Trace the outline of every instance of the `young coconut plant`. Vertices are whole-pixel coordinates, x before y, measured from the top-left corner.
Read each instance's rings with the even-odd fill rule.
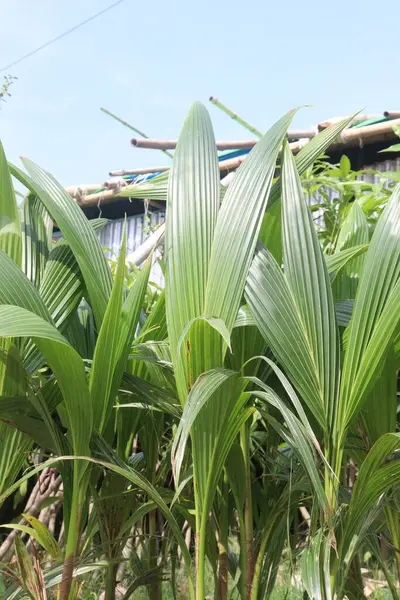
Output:
[[[124,289],[124,243],[114,281],[94,230],[100,223],[91,224],[55,180],[30,161],[24,161],[28,175],[11,166],[11,171],[31,192],[24,204],[21,230],[5,157],[0,165],[5,183],[1,210],[14,225],[0,230],[0,333],[7,345],[2,380],[4,387],[19,381],[19,389],[3,387],[0,408],[7,438],[1,464],[2,502],[21,482],[13,483],[23,463],[13,450],[36,443],[55,457],[24,475],[23,482],[51,464],[63,475],[66,542],[62,577],[44,576],[44,581],[61,582],[61,598],[74,597],[73,577],[81,572],[74,564],[81,547],[89,549],[98,531],[104,546],[106,600],[114,600],[118,563],[127,535],[137,538],[149,532],[147,584],[151,600],[162,598],[159,574],[165,560],[175,574],[175,555],[167,562],[168,549],[178,544],[188,570],[188,596],[204,600],[207,559],[213,568],[216,599],[227,600],[230,583],[243,600],[260,600],[271,596],[289,528],[294,527],[293,550],[301,548],[303,581],[311,598],[327,598],[360,593],[357,549],[377,515],[385,516],[395,547],[398,532],[393,505],[386,504],[387,492],[399,479],[393,393],[398,351],[398,190],[379,220],[370,245],[361,201],[351,208],[338,236],[334,254],[323,256],[298,177],[321,155],[349,120],[321,132],[294,159],[284,140],[294,112],[285,115],[254,148],[225,191],[220,185],[215,142],[209,117],[203,106],[195,103],[186,119],[170,172],[150,184],[136,185],[138,196],[167,199],[165,289],[132,347],[151,265],[145,265],[128,294]],[[191,584],[191,556],[181,533],[183,522],[195,531],[196,592]],[[308,535],[304,542],[296,526],[298,508],[306,505],[310,512]],[[344,489],[344,473],[349,457],[360,468],[353,490]],[[86,297],[96,327],[85,327],[79,302]],[[50,239],[53,218],[61,229],[65,240],[51,249]],[[49,365],[50,377],[43,385],[35,379],[38,366]],[[231,537],[236,532],[240,547],[237,565],[232,557]],[[133,442],[139,440],[141,451],[129,466]],[[171,462],[176,486],[167,490],[168,473]],[[126,491],[136,501],[129,507],[122,500]],[[130,563],[140,573],[135,549]],[[170,536],[160,524],[159,512],[164,516]],[[281,177],[274,181],[279,154]],[[348,443],[358,433],[363,444]],[[369,413],[379,405],[379,420]],[[100,475],[94,464],[108,470]],[[90,498],[94,503],[88,518]],[[385,402],[378,401],[383,389]]]
[[[220,205],[219,173],[214,135],[208,113],[202,105],[196,103],[190,111],[180,136],[168,182],[165,259],[166,263],[166,302],[168,335],[178,392],[183,408],[183,413],[174,443],[173,454],[176,482],[179,486],[184,449],[190,431],[193,467],[196,525],[196,598],[204,598],[204,575],[209,515],[227,456],[240,430],[247,474],[247,492],[242,549],[242,597],[251,596],[253,563],[251,555],[253,525],[250,504],[248,433],[245,424],[254,410],[248,403],[248,394],[244,393],[248,383],[239,372],[225,369],[225,359],[231,350],[231,337],[242,299],[247,276],[269,198],[275,201],[279,198],[279,187],[272,186],[278,155],[294,112],[290,112],[274,125],[253,150],[230,184]],[[330,131],[298,158],[299,168],[305,169],[329,143],[334,132]],[[248,356],[260,353],[264,347],[257,336]]]
[[[7,358],[2,364],[2,397],[0,403],[1,416],[8,421],[3,434],[2,476],[3,486],[0,502],[4,500],[18,483],[6,488],[18,474],[24,459],[24,444],[30,449],[33,441],[58,456],[71,454],[82,459],[72,462],[65,459],[55,461],[64,479],[64,521],[66,533],[66,543],[60,598],[65,600],[69,595],[82,527],[88,511],[88,485],[93,476],[89,461],[100,439],[106,444],[114,439],[114,406],[127,364],[145,296],[150,267],[150,261],[143,267],[134,284],[125,296],[124,279],[126,246],[124,238],[114,284],[109,267],[95,231],[80,209],[56,181],[31,161],[23,160],[29,176],[13,166],[12,172],[31,192],[25,201],[25,217],[29,212],[31,203],[40,203],[44,207],[37,214],[36,222],[24,220],[24,260],[21,259],[22,231],[9,169],[3,152],[0,156],[2,181],[0,210],[7,222],[2,231],[0,254],[0,334]],[[89,299],[98,333],[88,377],[85,357],[80,356],[63,334],[84,295]],[[122,462],[113,469],[120,475],[125,471],[125,477],[147,493],[172,525],[188,566],[189,555],[175,520],[164,501],[142,475]],[[55,403],[44,394],[47,388],[34,385],[31,378],[43,363],[49,366],[60,391]],[[65,238],[52,249],[49,242],[54,218]],[[125,449],[131,432],[120,432],[119,446]],[[144,381],[141,390],[151,390],[157,396],[158,390]],[[27,474],[25,479],[47,467],[44,463]],[[21,338],[32,340],[39,353],[29,343],[18,343]],[[66,433],[65,437],[54,417],[54,410]],[[15,434],[10,424],[23,432]],[[110,572],[114,577],[114,566],[110,564]],[[40,214],[46,214],[46,219],[39,220]],[[46,252],[40,256],[44,242]],[[109,598],[116,592],[110,589]],[[18,388],[9,387],[17,382]],[[17,443],[19,452],[14,454]]]
[[[283,270],[268,250],[260,249],[254,259],[246,286],[246,299],[266,342],[296,389],[313,424],[315,438],[320,440],[325,468],[325,498],[320,506],[325,516],[315,510],[312,529],[317,532],[305,554],[304,573],[307,590],[312,597],[331,597],[347,593],[348,576],[355,550],[362,539],[363,523],[370,523],[371,511],[379,497],[395,485],[400,472],[400,466],[396,461],[385,464],[400,442],[399,434],[389,433],[379,438],[364,460],[347,511],[343,510],[339,494],[348,432],[373,392],[399,332],[400,321],[397,310],[400,266],[399,222],[400,212],[400,187],[395,190],[377,225],[367,252],[359,281],[350,323],[343,336],[343,360],[341,354],[332,288],[325,260],[303,194],[291,151],[286,146],[282,177],[282,210]],[[395,398],[387,395],[383,402],[382,411],[392,413],[396,410]],[[326,516],[326,502],[335,519],[329,526]],[[376,471],[370,480],[372,464]]]

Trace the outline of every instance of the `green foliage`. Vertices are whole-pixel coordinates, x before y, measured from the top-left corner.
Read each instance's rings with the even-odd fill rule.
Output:
[[[317,232],[323,249],[326,254],[331,254],[339,250],[344,241],[343,237],[345,233],[343,226],[353,205],[358,204],[367,220],[370,229],[372,230],[391,193],[391,189],[385,185],[388,174],[365,169],[357,171],[351,169],[350,161],[346,156],[342,156],[339,164],[333,165],[323,159],[319,159],[301,176],[306,200],[312,213]],[[372,183],[367,179],[372,177],[379,178],[377,182]]]
[[[334,166],[323,155],[349,120],[323,131],[294,157],[284,139],[294,113],[285,114],[261,139],[222,194],[212,123],[205,108],[196,102],[184,123],[170,172],[137,186],[138,197],[167,200],[166,241],[162,261],[166,289],[158,289],[151,281],[152,256],[139,268],[126,264],[125,233],[118,258],[108,261],[97,237],[104,220],[91,222],[52,176],[25,158],[27,173],[9,164],[0,150],[0,496],[2,599],[40,599],[117,598],[251,600],[298,598],[305,591],[311,599],[364,598],[363,586],[370,578],[360,567],[372,567],[395,600],[400,572],[399,486],[400,482],[397,389],[400,330],[400,187],[392,188],[399,174],[380,175],[379,184],[362,181],[345,156]],[[12,176],[28,189],[23,205],[17,209]],[[50,240],[54,220],[64,236],[56,245]]]
[[[385,149],[380,152],[399,152],[400,150],[400,144],[398,143],[393,145],[392,145]],[[393,126],[393,130],[395,134],[399,137],[400,137],[400,127],[398,126]]]

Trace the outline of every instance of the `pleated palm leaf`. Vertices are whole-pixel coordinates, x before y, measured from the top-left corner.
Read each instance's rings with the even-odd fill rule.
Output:
[[[230,336],[242,298],[244,286],[272,182],[278,152],[294,113],[289,113],[278,122],[252,152],[231,184],[220,207],[218,162],[214,135],[208,113],[201,104],[195,104],[189,113],[180,136],[169,178],[166,225],[166,303],[168,333],[179,396],[184,409],[178,439],[191,429],[195,492],[196,524],[197,580],[196,593],[199,600],[204,598],[204,576],[206,533],[208,516],[224,462],[233,441],[249,414],[244,408],[245,399],[241,393],[243,385],[235,372],[223,370],[225,354],[230,343]],[[211,371],[208,376],[197,378],[207,371]],[[253,177],[255,168],[259,176]],[[198,415],[194,420],[196,405]],[[204,408],[199,412],[201,403]]]
[[[213,499],[225,461],[234,440],[253,409],[246,406],[248,398],[243,392],[248,384],[238,372],[225,369],[225,358],[231,350],[233,330],[242,300],[246,278],[261,228],[269,227],[268,217],[264,226],[263,219],[266,208],[279,200],[279,184],[272,185],[279,151],[294,113],[290,112],[274,125],[253,150],[228,187],[221,205],[218,166],[215,141],[209,117],[203,105],[195,104],[189,113],[181,133],[168,180],[166,231],[166,302],[168,335],[178,392],[183,408],[183,414],[174,444],[175,476],[179,479],[185,444],[190,430],[194,473],[196,529],[197,598],[204,598],[204,568],[207,522]],[[297,157],[299,169],[307,168],[346,124],[342,123],[333,131],[326,132]],[[262,347],[257,336],[251,341],[250,355],[259,353]],[[251,569],[246,577],[249,593],[251,588]],[[250,514],[247,539],[252,544]]]
[[[328,271],[303,194],[300,181],[290,150],[286,147],[282,178],[283,271],[268,249],[260,249],[253,262],[246,287],[246,298],[264,338],[299,394],[314,424],[316,437],[320,437],[326,461],[325,472],[325,491],[328,504],[334,511],[338,506],[338,493],[343,464],[343,456],[347,432],[368,399],[399,331],[400,320],[395,308],[398,298],[398,277],[400,272],[399,233],[400,187],[395,191],[377,226],[366,254],[356,294],[350,325],[345,334],[343,365],[340,356],[339,332],[335,315],[334,299]],[[345,580],[335,577],[357,529],[349,526],[354,504],[364,510],[356,515],[364,519],[373,505],[361,501],[358,482],[354,491],[346,523],[338,527],[335,541],[331,530],[328,545],[319,537],[310,552],[323,555],[317,566],[321,571],[318,586],[308,572],[309,590],[312,595],[336,593]],[[370,493],[374,499],[393,484],[377,476],[378,484],[371,483]],[[365,460],[365,466],[371,460],[377,467],[383,457],[374,446]],[[338,546],[339,556],[330,561],[330,544]],[[394,439],[386,445],[382,442],[380,449],[397,445]],[[391,468],[394,477],[400,468],[396,463]],[[331,579],[325,577],[327,570],[331,572]],[[309,568],[312,561],[304,564]],[[342,527],[346,534],[341,536]]]
[[[126,248],[123,242],[114,283],[102,248],[96,234],[97,222],[91,225],[79,208],[54,178],[30,161],[24,160],[29,176],[13,166],[12,172],[30,192],[24,204],[24,255],[21,263],[21,245],[22,233],[8,166],[3,153],[1,158],[2,210],[4,224],[0,257],[0,337],[6,339],[7,360],[3,364],[3,380],[8,387],[15,379],[15,371],[19,368],[19,381],[28,385],[23,389],[2,388],[1,416],[25,434],[21,434],[7,425],[1,474],[3,478],[2,499],[8,495],[12,483],[22,466],[24,446],[32,447],[32,440],[57,455],[70,454],[82,457],[91,457],[93,435],[102,436],[105,442],[114,436],[113,406],[125,371],[145,296],[151,263],[144,265],[127,295],[124,290],[125,254]],[[65,483],[64,518],[67,538],[60,598],[68,598],[80,533],[81,519],[88,507],[87,488],[91,471],[85,461],[80,460],[73,464],[67,461],[59,463]],[[76,317],[76,310],[84,295],[88,298],[98,332],[88,378],[85,361],[60,331],[68,331],[70,319]],[[33,390],[28,380],[43,363],[49,366],[61,393],[55,404],[42,393],[45,388]],[[52,250],[49,243],[54,219],[65,237]],[[146,481],[133,475],[161,504],[173,525],[175,521],[161,498]],[[67,434],[66,438],[51,415],[55,408]],[[128,481],[132,471],[124,463],[121,467]],[[15,344],[19,344],[21,355],[16,355]],[[17,443],[20,454],[12,455]],[[118,442],[122,448],[127,440]],[[188,565],[188,555],[185,549],[184,554]],[[13,340],[25,339],[21,344]],[[183,540],[178,540],[184,548]]]
[[[100,531],[106,550],[106,599],[114,599],[117,565],[124,537],[139,522],[149,534],[148,566],[151,572],[160,572],[170,547],[179,546],[188,571],[189,596],[195,598],[191,578],[191,558],[181,532],[184,519],[196,532],[196,598],[205,600],[205,559],[211,562],[219,600],[227,599],[229,572],[242,600],[268,599],[273,588],[286,537],[301,502],[311,507],[311,525],[301,564],[304,582],[310,597],[327,600],[354,592],[349,575],[357,572],[354,554],[377,515],[385,513],[394,545],[399,534],[392,507],[385,505],[388,490],[399,482],[399,436],[395,432],[395,379],[399,356],[400,188],[394,192],[371,237],[361,199],[350,208],[330,257],[323,254],[302,189],[300,176],[349,122],[345,120],[316,136],[294,159],[285,141],[293,110],[277,122],[251,152],[223,194],[213,131],[207,111],[198,103],[191,107],[178,143],[171,171],[152,183],[137,186],[138,194],[166,199],[166,288],[134,341],[150,272],[150,261],[141,270],[130,292],[124,289],[125,240],[122,245],[114,280],[95,231],[100,223],[90,223],[57,181],[31,161],[23,160],[27,174],[9,165],[0,153],[0,335],[2,342],[0,417],[10,424],[1,423],[0,502],[16,489],[26,453],[35,442],[54,456],[22,477],[24,482],[47,466],[58,466],[64,480],[64,521],[67,535],[61,590],[61,600],[68,599],[82,526],[88,512],[88,484],[92,485],[94,506],[88,521],[85,546],[92,543],[94,532]],[[360,470],[351,494],[341,488],[349,455]],[[18,212],[9,171],[30,191]],[[230,523],[237,523],[240,548],[237,558],[230,551]],[[158,509],[172,532],[157,543]],[[51,368],[45,383],[31,385],[39,366]],[[60,227],[64,239],[51,247],[52,221]],[[143,457],[137,456],[129,466],[132,444],[138,434]],[[129,513],[122,496],[129,491],[139,504]],[[172,463],[175,491],[164,487]],[[148,589],[155,600],[161,595],[158,579]],[[107,474],[100,479],[94,465],[100,465]],[[253,481],[256,465],[262,472],[260,481]],[[364,444],[348,444],[358,433]]]

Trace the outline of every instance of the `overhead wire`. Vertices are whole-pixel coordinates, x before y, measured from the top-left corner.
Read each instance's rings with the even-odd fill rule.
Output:
[[[28,58],[33,56],[42,50],[70,34],[107,12],[114,8],[126,0],[118,0],[94,14],[88,18],[67,30],[54,38],[51,39],[45,43],[24,55],[5,66],[0,69],[0,73],[7,71]]]

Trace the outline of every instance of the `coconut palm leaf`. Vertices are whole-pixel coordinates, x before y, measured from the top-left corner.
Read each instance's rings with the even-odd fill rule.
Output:
[[[125,261],[126,251],[126,227],[124,231],[121,249],[119,256],[116,274],[112,291],[104,316],[98,337],[93,358],[90,376],[90,391],[93,409],[94,427],[98,432],[102,432],[112,407],[110,403],[110,396],[115,368],[118,357],[118,343],[124,287]]]
[[[50,313],[56,327],[59,328],[63,325],[72,312],[77,308],[84,294],[85,290],[83,279],[78,265],[70,247],[62,243],[58,243],[50,253],[48,258],[39,289],[40,296]]]
[[[210,327],[198,321],[191,330],[191,337],[184,344],[180,344],[181,337],[189,323],[205,313],[204,308],[211,248],[219,207],[219,173],[215,140],[209,115],[202,105],[195,103],[188,115],[181,133],[170,173],[168,187],[166,242],[166,310],[172,360],[174,364],[178,390],[182,404],[186,401],[190,374],[193,384],[200,372],[200,363],[195,372],[189,374],[189,363],[192,355],[187,346],[197,335],[199,340],[207,336]],[[196,368],[196,363],[190,366]]]
[[[267,210],[264,216],[259,236],[260,241],[272,254],[279,264],[281,264],[282,252],[281,248],[282,244],[281,239],[282,234],[281,227],[281,205],[280,201],[281,191],[281,181],[277,180],[274,184],[271,191]],[[316,159],[323,155],[335,139],[349,124],[353,117],[350,117],[330,126],[311,139],[300,151],[296,156],[295,160],[298,173],[302,175],[306,170],[312,166]]]
[[[349,325],[351,318],[353,307],[353,300],[343,300],[343,301],[335,303],[335,309],[337,324],[342,327],[346,327]]]
[[[0,215],[0,249],[8,255],[16,264],[21,265],[22,249],[22,237],[20,219],[10,172],[1,141],[0,144],[0,206],[1,210]]]
[[[22,242],[22,269],[29,279],[34,283],[36,287],[39,287],[51,248],[53,226],[53,222],[49,214],[41,201],[33,194],[29,192],[24,201],[21,212]]]
[[[22,259],[22,238],[20,218],[10,173],[2,145],[0,141],[0,253],[7,264],[18,270]],[[26,455],[31,445],[31,440],[22,433],[11,428],[5,423],[0,423],[1,452],[0,469],[0,489],[4,489],[9,483],[13,482],[26,459]],[[20,382],[17,375],[20,370],[19,354],[12,341],[2,339],[0,343],[0,396],[19,395],[25,392],[26,379],[23,375]],[[14,371],[17,366],[17,373]]]
[[[353,202],[349,212],[340,229],[336,245],[336,252],[331,256],[337,256],[337,252],[341,253],[347,249],[367,245],[370,237],[368,223],[365,214],[362,210],[357,202]],[[357,288],[364,264],[365,258],[361,249],[361,254],[356,254],[354,260],[345,265],[338,278],[336,278],[334,288],[334,295],[337,300],[345,300],[355,298]]]
[[[360,409],[367,395],[379,374],[386,351],[398,332],[397,308],[400,288],[398,282],[400,271],[400,246],[399,242],[400,230],[400,187],[397,187],[383,212],[374,232],[365,258],[365,262],[354,305],[343,366],[343,372],[341,384],[341,400],[339,412],[339,421],[347,426]]]
[[[338,547],[340,552],[338,556],[344,556],[352,545],[354,536],[369,526],[371,522],[370,513],[376,516],[377,504],[384,492],[399,485],[400,479],[400,463],[398,453],[400,445],[400,433],[387,433],[379,438],[369,452],[361,466],[341,532]],[[356,546],[352,546],[352,552],[356,551]]]
[[[192,575],[190,569],[191,561],[190,556],[178,524],[172,513],[159,493],[146,479],[143,475],[134,469],[125,465],[122,461],[116,459],[115,454],[107,445],[101,437],[94,435],[94,443],[97,444],[97,454],[103,456],[101,459],[84,456],[63,456],[49,459],[25,474],[0,495],[0,504],[24,482],[36,475],[48,467],[57,466],[62,461],[73,461],[84,464],[79,471],[86,471],[88,462],[104,468],[125,478],[140,489],[144,491],[159,508],[165,517],[181,550],[187,571],[190,598],[194,600],[194,592],[192,579]]]
[[[315,366],[314,373],[328,429],[333,426],[338,396],[339,366],[339,344],[332,292],[327,270],[319,242],[315,231],[310,213],[304,200],[300,181],[291,152],[286,145],[282,177],[283,258],[285,267],[285,275],[296,305]]]
[[[368,248],[368,244],[363,244],[361,245],[356,245],[327,256],[325,256],[325,259],[328,271],[331,277],[331,281],[334,281],[342,269],[344,269],[348,263],[354,261],[358,257],[366,252]],[[354,297],[354,294],[347,295],[344,291],[341,295],[343,300],[349,299]]]
[[[95,232],[79,207],[54,178],[30,160],[23,158],[23,163],[30,176],[23,175],[23,179],[35,192],[62,231],[64,237],[70,246],[79,265],[91,302],[97,325],[100,327],[111,292],[112,282],[111,272]]]
[[[265,249],[261,249],[255,256],[246,285],[245,295],[248,304],[253,313],[254,318],[267,344],[271,347],[274,354],[319,423],[322,429],[326,426],[325,413],[321,402],[315,370],[315,364],[312,357],[303,325],[299,318],[292,294],[282,271],[271,254]]]
[[[169,178],[166,227],[166,303],[168,332],[178,391],[182,404],[186,402],[187,395],[200,374],[223,366],[226,345],[218,332],[200,317],[207,315],[220,320],[228,333],[232,330],[242,298],[244,285],[256,243],[260,225],[260,216],[265,211],[278,153],[293,112],[282,118],[255,147],[238,171],[234,180],[229,186],[219,210],[219,171],[214,137],[208,113],[201,105],[195,104],[189,113],[180,136]],[[215,394],[215,398],[204,406],[194,422],[191,431],[196,488],[197,524],[199,535],[199,564],[197,593],[199,599],[203,597],[206,520],[223,464],[213,455],[217,440],[225,449],[220,455],[225,458],[230,447],[225,448],[224,443],[233,443],[232,433],[239,422],[248,416],[244,410],[239,388],[230,390],[229,401],[233,407],[241,407],[238,413],[233,410],[230,428],[223,434],[221,426],[226,414],[226,397],[222,386]],[[212,474],[215,485],[210,484],[211,465],[216,467]],[[182,336],[191,322],[193,323],[182,341]]]
[[[396,431],[397,399],[397,371],[393,349],[389,348],[380,377],[377,380],[364,406],[361,410],[359,416],[360,426],[363,433],[363,441],[367,440],[371,446],[384,434]]]
[[[295,112],[291,111],[275,124],[253,149],[246,160],[239,168],[235,178],[229,187],[218,215],[210,260],[210,269],[205,307],[205,313],[222,319],[230,332],[235,321],[240,304],[245,283],[261,226],[261,220],[268,202],[277,157],[283,138]],[[224,261],[229,255],[230,261]]]
[[[68,419],[65,426],[69,429],[74,448],[80,450],[83,454],[88,452],[91,431],[92,415],[83,362],[77,353],[54,327],[42,318],[31,312],[18,306],[2,305],[0,309],[0,336],[17,338],[22,337],[32,337],[47,360],[59,383],[60,389],[63,396]]]

